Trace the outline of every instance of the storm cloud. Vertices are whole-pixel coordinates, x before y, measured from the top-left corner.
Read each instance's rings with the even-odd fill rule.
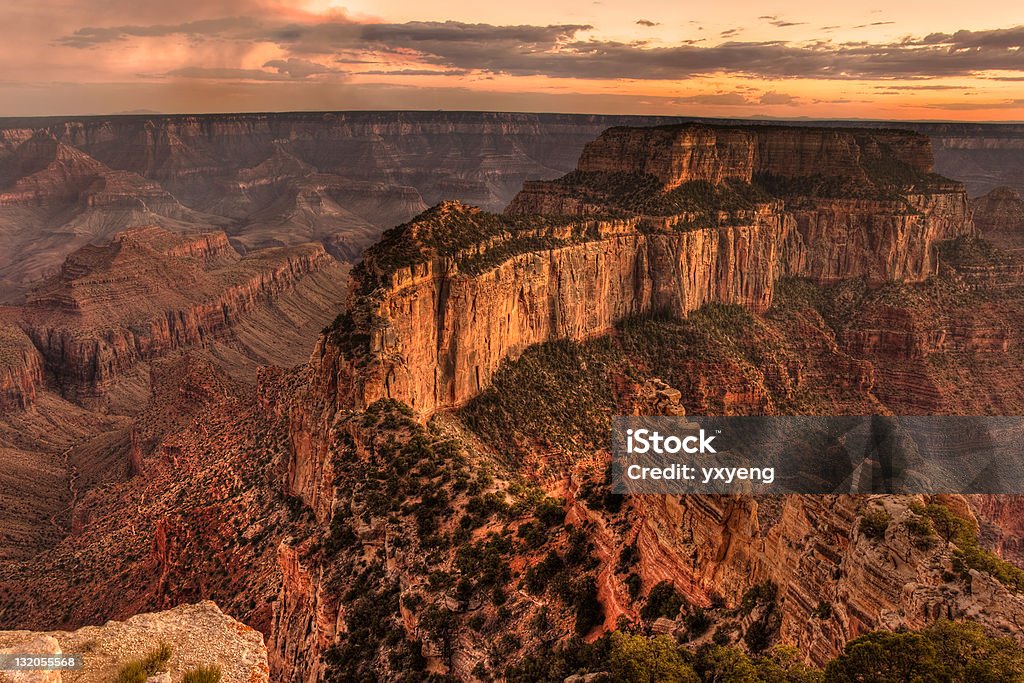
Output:
[[[176,24],[82,28],[60,39],[63,45],[85,49],[134,38],[181,36],[198,41],[239,41],[272,43],[287,51],[291,58],[265,65],[279,75],[302,78],[329,71],[324,62],[361,53],[400,56],[406,67],[524,76],[584,79],[674,80],[719,73],[739,74],[757,78],[850,79],[868,80],[921,79],[1024,71],[1024,26],[996,30],[937,33],[887,43],[814,41],[805,43],[725,40],[716,45],[651,45],[645,42],[620,42],[587,38],[591,26],[580,24],[547,25],[501,25],[455,22],[359,23],[345,19],[303,23],[264,23],[243,16]],[[772,16],[764,19],[779,26],[785,23]]]

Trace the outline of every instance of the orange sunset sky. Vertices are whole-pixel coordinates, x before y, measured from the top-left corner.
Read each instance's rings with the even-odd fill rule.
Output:
[[[1024,11],[1018,1],[954,2],[899,1],[884,2],[635,0],[518,0],[514,2],[379,0],[301,0],[274,2],[251,0],[4,0],[0,13],[0,115],[69,115],[129,112],[201,112],[348,109],[453,109],[655,114],[733,117],[1024,120]]]

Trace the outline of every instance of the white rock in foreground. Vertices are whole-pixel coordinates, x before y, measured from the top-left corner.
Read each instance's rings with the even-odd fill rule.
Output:
[[[0,631],[0,652],[39,654],[44,656],[79,654],[84,656],[84,669],[80,671],[44,672],[0,672],[0,683],[110,683],[125,663],[141,658],[164,642],[172,648],[172,655],[162,670],[168,672],[171,683],[180,683],[186,671],[199,666],[220,665],[222,672],[222,683],[269,683],[269,672],[266,648],[261,633],[226,615],[210,600],[191,605],[183,605],[167,611],[136,615],[123,622],[111,621],[102,626],[89,626],[70,632]]]

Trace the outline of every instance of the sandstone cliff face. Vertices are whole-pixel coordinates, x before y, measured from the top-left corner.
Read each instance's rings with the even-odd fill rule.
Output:
[[[1019,250],[1024,247],[1024,199],[1017,190],[1009,187],[999,187],[986,194],[971,201],[975,222],[983,238],[1004,249],[1011,250]]]
[[[923,136],[907,132],[894,131],[850,132],[838,129],[755,126],[744,128],[723,126],[689,125],[646,129],[641,132],[634,128],[616,128],[605,132],[594,142],[586,145],[576,169],[583,172],[615,172],[653,175],[669,190],[688,182],[703,181],[717,184],[729,179],[750,182],[758,173],[789,178],[816,176],[849,176],[853,174],[861,180],[866,178],[860,166],[876,159],[896,160],[921,173],[931,173],[933,165],[929,140]]]
[[[945,181],[930,185],[935,191],[908,193],[890,199],[794,198],[766,200],[748,209],[671,215],[643,215],[606,220],[586,218],[569,222],[551,219],[549,228],[476,229],[469,242],[447,251],[434,248],[469,225],[510,223],[538,206],[549,211],[543,182],[534,185],[513,202],[508,219],[494,219],[460,204],[443,204],[395,231],[366,254],[357,288],[366,289],[345,335],[365,335],[365,340],[338,353],[328,352],[332,337],[320,346],[319,355],[348,369],[328,368],[355,409],[385,397],[404,401],[422,415],[462,404],[485,387],[504,358],[514,358],[528,346],[553,339],[584,339],[603,334],[624,318],[654,312],[683,316],[708,302],[734,303],[762,311],[772,302],[774,282],[783,275],[800,275],[822,282],[861,277],[873,282],[924,279],[935,272],[935,244],[973,231],[965,195],[958,185]],[[775,175],[807,173],[824,156],[833,159],[833,173],[846,169],[845,181],[860,179],[872,167],[863,160],[872,154],[925,174],[930,171],[926,139],[910,134],[854,134],[826,131],[721,129],[690,126],[660,129],[613,129],[585,150],[580,169],[656,172],[664,193],[695,179],[711,182],[749,178],[768,169]],[[792,157],[803,150],[805,161]]]
[[[504,358],[514,358],[530,345],[558,338],[585,339],[607,333],[618,320],[652,311],[681,316],[710,301],[737,303],[762,311],[770,303],[772,283],[787,269],[782,257],[788,230],[779,218],[767,212],[753,217],[751,224],[713,230],[697,230],[676,235],[643,234],[632,221],[595,222],[584,229],[596,231],[597,238],[577,244],[517,255],[478,275],[459,273],[458,263],[430,262],[394,274],[392,288],[374,301],[373,316],[387,323],[370,334],[369,351],[376,358],[358,389],[360,403],[366,405],[380,398],[399,398],[425,414],[462,404],[485,387]],[[465,207],[447,206],[459,221]]]

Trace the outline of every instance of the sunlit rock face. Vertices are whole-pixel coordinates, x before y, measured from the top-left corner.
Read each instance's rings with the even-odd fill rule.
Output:
[[[935,244],[974,231],[963,186],[932,174],[928,139],[912,133],[759,127],[715,127],[690,125],[647,129],[612,128],[585,148],[577,170],[557,181],[528,183],[501,217],[458,203],[442,203],[393,231],[367,253],[352,285],[359,294],[345,348],[334,350],[339,335],[328,335],[320,344],[320,354],[344,380],[346,399],[358,407],[388,396],[408,403],[421,414],[462,404],[485,387],[501,362],[531,345],[554,339],[585,339],[606,333],[623,318],[648,313],[684,315],[709,302],[736,303],[758,311],[769,307],[778,278],[797,274],[823,283],[858,277],[872,282],[924,280],[936,271]]]

